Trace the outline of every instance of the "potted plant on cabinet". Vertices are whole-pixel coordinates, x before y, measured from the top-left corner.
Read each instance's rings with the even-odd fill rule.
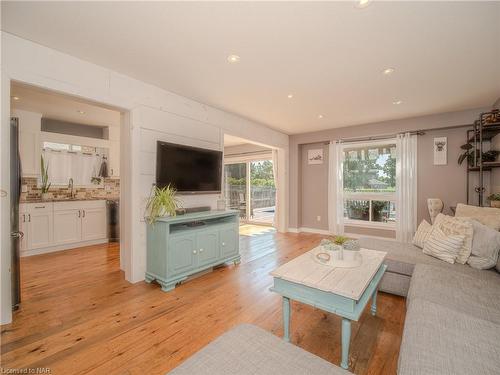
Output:
[[[46,166],[43,156],[41,156],[41,194],[42,200],[47,200],[49,197],[48,191],[49,191],[51,184],[49,181],[48,174],[48,167],[49,169],[48,163]]]
[[[158,218],[168,216],[176,216],[176,210],[180,205],[180,200],[176,197],[177,191],[170,184],[169,185],[161,188],[155,185],[153,185],[150,196],[147,201],[145,219],[148,224],[154,224]]]

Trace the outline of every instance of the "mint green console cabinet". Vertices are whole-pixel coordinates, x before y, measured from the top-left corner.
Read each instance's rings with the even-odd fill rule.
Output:
[[[240,259],[239,248],[239,212],[234,210],[226,211],[211,211],[181,215],[174,217],[160,218],[154,225],[148,225],[147,232],[147,257],[146,282],[150,283],[155,280],[161,285],[163,291],[169,291],[175,288],[176,284],[187,279],[190,275],[227,262],[239,263]]]

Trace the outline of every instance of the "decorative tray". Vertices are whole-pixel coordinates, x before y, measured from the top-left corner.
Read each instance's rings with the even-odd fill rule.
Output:
[[[311,255],[316,262],[323,265],[335,268],[353,268],[361,266],[362,262],[362,256],[359,251],[343,250],[344,259],[339,259],[340,251],[336,251],[324,250],[321,246],[312,251]]]

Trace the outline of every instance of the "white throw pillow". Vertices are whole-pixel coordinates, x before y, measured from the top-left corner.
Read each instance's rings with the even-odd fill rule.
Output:
[[[500,208],[485,207],[481,207],[473,206],[462,204],[458,204],[456,210],[455,217],[468,217],[474,219],[487,226],[495,230],[500,230]]]
[[[474,232],[472,246],[472,254],[467,262],[471,267],[479,269],[487,269],[495,267],[497,263],[500,250],[500,232],[494,230],[487,226],[475,220],[471,220]]]
[[[462,235],[465,239],[462,247],[459,252],[457,257],[456,262],[461,264],[465,264],[471,254],[472,250],[472,243],[473,239],[474,231],[472,223],[472,219],[468,218],[458,218],[446,215],[439,214],[435,221],[434,228],[439,228],[444,234],[448,236],[453,235]]]
[[[426,254],[437,258],[452,264],[454,263],[463,245],[466,236],[460,235],[452,235],[448,236],[443,233],[439,228],[434,228],[430,236],[427,240],[422,251]]]
[[[425,220],[422,220],[422,221],[418,227],[418,228],[413,239],[413,244],[418,247],[423,248],[425,243],[432,232],[433,226]]]

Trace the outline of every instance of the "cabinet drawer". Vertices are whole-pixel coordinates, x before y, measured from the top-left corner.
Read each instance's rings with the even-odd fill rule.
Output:
[[[51,202],[43,202],[39,203],[26,203],[22,205],[20,205],[20,212],[24,212],[33,213],[35,212],[40,213],[47,213],[52,212],[53,208],[53,203]]]

